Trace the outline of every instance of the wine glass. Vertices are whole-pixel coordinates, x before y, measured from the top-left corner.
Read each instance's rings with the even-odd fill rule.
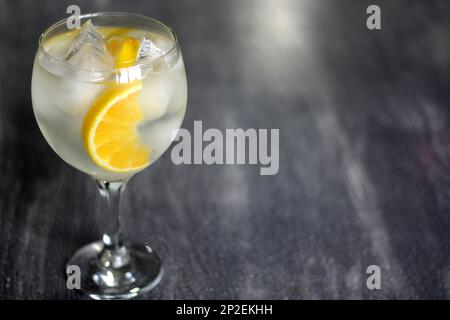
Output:
[[[120,215],[121,199],[127,183],[136,173],[143,170],[159,158],[169,146],[175,137],[184,117],[187,99],[187,84],[183,60],[176,36],[172,29],[157,20],[135,14],[106,12],[89,14],[79,16],[80,27],[72,30],[66,19],[53,24],[40,37],[32,75],[32,95],[33,109],[39,128],[52,149],[67,163],[95,179],[101,196],[105,199],[105,232],[100,241],[86,245],[77,251],[68,262],[68,266],[79,266],[82,290],[94,299],[122,299],[131,298],[150,290],[158,284],[162,276],[161,260],[149,246],[123,241],[120,230]]]

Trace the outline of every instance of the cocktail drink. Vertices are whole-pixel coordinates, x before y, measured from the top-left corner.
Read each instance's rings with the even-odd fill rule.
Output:
[[[152,289],[159,281],[162,275],[161,261],[150,247],[142,244],[132,244],[122,241],[119,228],[120,199],[127,182],[131,177],[151,164],[163,154],[175,137],[184,117],[187,98],[187,85],[183,61],[176,37],[172,30],[158,21],[139,15],[120,13],[97,13],[80,16],[80,28],[70,29],[66,20],[56,23],[42,34],[34,65],[32,80],[32,97],[34,112],[39,126],[46,140],[57,154],[69,164],[94,178],[107,205],[105,220],[105,233],[100,241],[86,246],[77,251],[67,264],[79,267],[81,272],[82,289],[93,298],[101,299],[130,298]]]

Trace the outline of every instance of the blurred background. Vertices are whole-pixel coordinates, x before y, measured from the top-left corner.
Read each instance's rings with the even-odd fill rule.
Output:
[[[0,1],[0,169],[0,299],[79,299],[83,297],[66,289],[63,264],[77,248],[100,237],[104,215],[97,209],[99,200],[93,180],[69,166],[53,152],[40,133],[32,111],[30,88],[33,61],[40,33],[55,22],[66,17],[67,5],[78,4],[83,13],[99,11],[128,11],[153,17],[171,26],[177,33],[187,69],[189,97],[183,128],[192,129],[194,120],[203,120],[203,128],[280,128],[280,167],[277,176],[259,176],[259,166],[231,165],[173,165],[169,151],[146,171],[137,175],[128,186],[123,220],[130,239],[151,244],[163,260],[166,273],[162,283],[143,299],[325,299],[450,298],[450,112],[449,108],[450,32],[450,3],[446,1],[273,0],[113,1],[8,1]],[[366,29],[366,8],[373,3],[381,7],[381,30]],[[382,290],[368,290],[366,268],[373,263],[381,268]]]

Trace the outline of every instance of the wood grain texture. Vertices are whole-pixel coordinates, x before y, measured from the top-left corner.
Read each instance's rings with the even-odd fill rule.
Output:
[[[150,168],[133,179],[126,195],[125,229],[131,239],[151,244],[164,260],[166,275],[160,286],[143,298],[152,299],[322,299],[450,298],[450,98],[449,94],[450,46],[450,3],[446,1],[376,1],[382,10],[382,30],[370,31],[365,28],[366,8],[373,1],[268,1],[77,1],[83,11],[130,11],[154,17],[171,25],[178,34],[188,73],[189,96],[188,109],[183,126],[192,130],[193,120],[203,120],[203,128],[280,128],[280,172],[274,176],[260,176],[257,166],[177,166],[171,163],[169,151]],[[6,299],[78,299],[82,297],[65,289],[63,264],[77,248],[98,238],[102,230],[102,213],[96,208],[99,201],[93,181],[56,157],[39,132],[31,107],[30,84],[33,60],[39,34],[47,26],[65,16],[66,7],[75,1],[22,1],[0,1],[0,218],[0,297]],[[378,264],[382,271],[382,290],[372,292],[366,288],[366,266]]]

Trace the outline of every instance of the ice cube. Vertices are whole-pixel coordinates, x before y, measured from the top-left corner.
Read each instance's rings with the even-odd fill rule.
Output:
[[[77,35],[72,42],[70,47],[66,55],[65,59],[69,60],[75,55],[84,47],[89,44],[93,46],[93,48],[102,53],[106,52],[104,44],[103,37],[95,28],[91,21],[92,20],[87,20],[82,26]]]
[[[140,46],[137,57],[137,61],[144,59],[148,57],[151,57],[151,59],[156,59],[164,55],[164,51],[159,48],[158,47],[153,41],[146,37],[143,37],[141,40]]]
[[[171,102],[172,96],[173,87],[172,83],[169,78],[160,76],[154,77],[147,77],[144,81],[144,88],[141,92],[139,96],[139,102],[142,108],[144,115],[145,121],[154,121],[162,117],[166,113]]]
[[[87,45],[87,46],[83,47],[72,57],[68,60],[71,64],[87,70],[91,70],[106,71],[112,68],[114,62],[111,56],[106,53],[101,53],[99,52],[91,46]]]
[[[58,82],[55,86],[54,104],[57,107],[67,115],[73,117],[79,116],[89,108],[93,104],[95,100],[105,89],[106,85],[99,83],[90,83],[68,78]]]
[[[95,28],[90,19],[84,23],[79,32],[73,41],[66,55],[65,59],[71,64],[84,69],[97,70],[107,70],[113,66],[113,59],[107,51],[105,45],[103,37]]]

